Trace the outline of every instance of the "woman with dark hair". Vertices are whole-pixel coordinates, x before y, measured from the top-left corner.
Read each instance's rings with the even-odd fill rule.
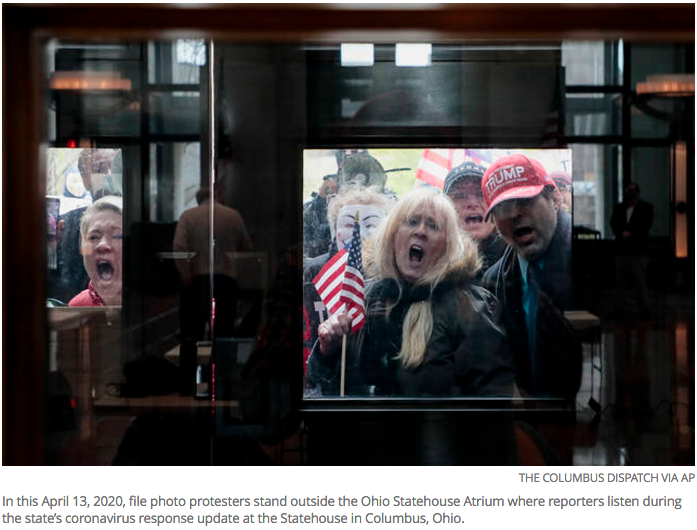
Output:
[[[335,314],[319,326],[319,339],[309,362],[309,370],[313,377],[323,381],[322,388],[325,395],[337,394],[342,336],[348,334],[346,370],[346,395],[433,396],[511,395],[513,391],[513,368],[508,352],[505,333],[498,323],[498,303],[489,292],[473,284],[472,280],[480,265],[476,244],[459,230],[457,215],[450,200],[438,192],[421,189],[407,194],[392,210],[375,235],[373,249],[363,257],[367,275],[366,296],[366,324],[355,333],[350,333],[350,318],[344,314]]]

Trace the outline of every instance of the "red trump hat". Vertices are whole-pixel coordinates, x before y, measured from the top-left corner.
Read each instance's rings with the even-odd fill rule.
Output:
[[[487,207],[485,218],[487,218],[494,207],[504,201],[509,200],[533,197],[541,193],[545,186],[550,185],[556,187],[554,181],[549,176],[544,168],[538,161],[521,154],[515,154],[500,158],[493,163],[486,171],[483,177],[481,187]]]

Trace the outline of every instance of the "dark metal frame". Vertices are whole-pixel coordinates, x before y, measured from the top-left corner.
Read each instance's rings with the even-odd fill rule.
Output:
[[[334,40],[369,39],[376,42],[400,40],[411,41],[459,39],[613,39],[694,42],[694,6],[690,4],[578,5],[455,4],[437,8],[405,9],[397,5],[371,9],[336,9],[322,5],[234,5],[194,7],[170,5],[98,4],[82,5],[3,5],[3,225],[4,229],[3,292],[3,464],[44,464],[46,348],[45,275],[45,249],[35,243],[42,239],[46,224],[40,179],[41,162],[35,154],[44,137],[42,133],[42,44],[49,38],[100,39],[149,39],[199,36],[239,41],[287,41],[320,42],[330,37]]]

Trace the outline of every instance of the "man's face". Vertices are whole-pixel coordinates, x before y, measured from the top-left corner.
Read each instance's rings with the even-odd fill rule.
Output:
[[[557,185],[560,194],[561,200],[561,206],[564,211],[571,213],[572,211],[572,193],[570,188],[565,185]]]
[[[503,202],[496,206],[492,212],[495,224],[501,235],[516,251],[523,258],[530,261],[540,258],[546,251],[556,229],[558,205],[551,196],[550,198],[542,192],[535,197],[527,199],[514,199]]]
[[[81,197],[86,193],[86,188],[82,178],[79,172],[75,171],[72,171],[67,174],[66,179],[66,187],[69,192],[75,197]]]
[[[329,179],[324,180],[320,188],[319,193],[323,198],[326,198],[337,193],[338,189],[338,184],[337,180],[332,178],[327,178]]]
[[[571,213],[572,203],[571,195],[571,191],[568,187],[564,190],[559,192],[561,195],[561,205],[563,209],[567,212]]]
[[[457,182],[449,189],[448,194],[453,203],[458,214],[459,221],[461,228],[467,231],[474,240],[479,241],[486,239],[492,233],[494,226],[493,221],[484,221],[484,214],[486,211],[486,205],[479,182],[472,180],[462,180]]]
[[[629,203],[632,204],[637,201],[639,193],[637,187],[634,185],[630,185],[625,188],[624,193],[624,200]]]
[[[352,238],[355,216],[358,212],[361,234],[361,239],[364,240],[375,232],[380,223],[384,218],[386,213],[383,209],[376,205],[369,205],[358,204],[345,206],[340,209],[337,217],[336,236],[337,245],[339,249],[344,247]]]
[[[86,187],[94,195],[96,191],[103,189],[106,184],[107,178],[110,176],[113,159],[117,151],[110,149],[94,149],[89,151],[87,161],[83,165],[81,169],[81,174]]]

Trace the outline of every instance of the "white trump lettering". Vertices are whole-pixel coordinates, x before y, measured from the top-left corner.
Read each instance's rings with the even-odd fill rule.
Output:
[[[511,168],[507,170],[505,168],[502,172],[504,180],[509,180],[516,177],[516,169],[518,168]]]
[[[492,174],[486,184],[487,189],[490,195],[494,193],[498,188],[501,185],[512,180],[520,180],[526,168],[522,166],[506,166],[499,169]]]

